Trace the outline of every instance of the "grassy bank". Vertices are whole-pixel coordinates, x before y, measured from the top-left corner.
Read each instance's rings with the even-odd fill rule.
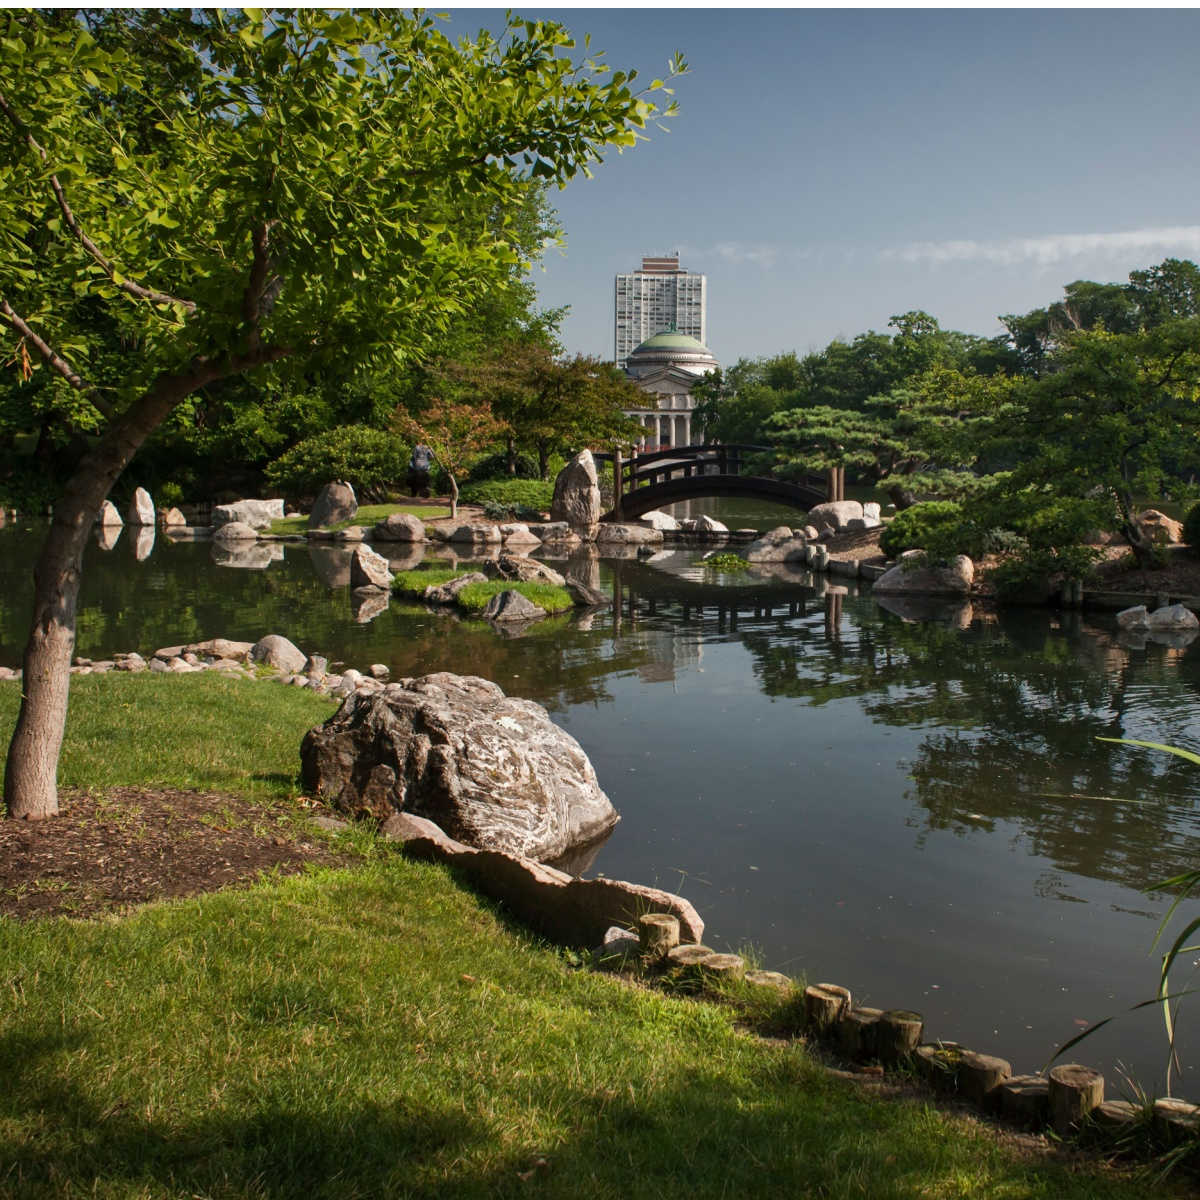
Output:
[[[468,585],[459,592],[456,601],[458,607],[471,614],[480,614],[495,595],[508,590],[516,591],[548,613],[566,612],[574,606],[568,591],[562,586],[536,581],[523,582],[519,581],[493,580]],[[399,594],[415,598],[421,598],[427,588],[441,585],[461,575],[470,573],[470,568],[429,569],[399,572],[393,577],[392,590]]]
[[[360,505],[354,518],[331,525],[328,529],[337,530],[347,528],[353,525],[372,526],[384,520],[394,513],[401,513],[415,516],[422,520],[431,521],[450,516],[450,508],[426,505],[407,505],[399,503]],[[308,530],[308,515],[276,519],[265,532],[277,536],[296,534],[305,534]]]
[[[358,839],[361,866],[260,883],[251,889],[149,906],[115,921],[0,923],[0,1196],[194,1197],[707,1197],[712,1196],[1129,1198],[1146,1196],[1146,1188],[1092,1168],[1072,1168],[1006,1148],[991,1134],[918,1103],[882,1100],[817,1068],[799,1044],[768,1043],[739,1033],[728,1009],[644,991],[570,966],[565,957],[511,926],[440,868],[408,862],[388,846]],[[201,677],[84,677],[75,682],[63,775],[65,784],[146,781],[256,790],[264,804],[289,807],[298,747],[304,729],[331,711],[327,701],[275,685]],[[17,688],[0,684],[0,738],[11,728]],[[112,751],[123,732],[129,745],[115,764]],[[215,740],[222,742],[218,763],[204,765]]]

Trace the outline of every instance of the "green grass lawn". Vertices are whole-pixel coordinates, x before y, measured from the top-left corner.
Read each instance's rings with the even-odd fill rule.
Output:
[[[336,531],[353,525],[372,526],[394,513],[403,513],[415,516],[427,522],[450,516],[449,506],[441,507],[388,503],[361,505],[353,519],[327,527]],[[305,534],[308,530],[308,515],[287,517],[274,521],[265,532],[271,535]]]
[[[766,1042],[739,1031],[730,1008],[652,992],[570,966],[569,958],[510,925],[440,867],[409,862],[388,845],[357,838],[362,866],[262,882],[249,889],[151,905],[115,921],[0,922],[0,1197],[162,1198],[567,1197],[725,1197],[1014,1198],[1143,1200],[1147,1187],[1096,1168],[1023,1158],[977,1127],[917,1102],[883,1101],[817,1067],[799,1042]],[[330,711],[329,702],[268,683],[195,677],[83,677],[74,681],[63,783],[158,782],[252,790],[267,803],[287,805],[303,731]],[[12,728],[17,688],[0,684],[0,738]],[[122,730],[130,743],[113,762]]]
[[[515,582],[501,579],[467,585],[458,595],[456,601],[458,607],[473,615],[481,613],[491,598],[504,591],[515,590],[549,613],[566,612],[574,606],[567,588],[542,582]],[[428,587],[438,586],[464,574],[471,573],[471,568],[435,568],[423,570],[414,570],[396,573],[393,578],[392,590],[402,595],[420,597]]]

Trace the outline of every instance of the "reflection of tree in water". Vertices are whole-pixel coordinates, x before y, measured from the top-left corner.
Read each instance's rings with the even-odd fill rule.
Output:
[[[910,820],[923,839],[937,829],[960,834],[1008,821],[1033,852],[1068,871],[1137,888],[1194,865],[1195,834],[1200,825],[1200,773],[1184,761],[1162,753],[1098,742],[1101,736],[1194,744],[1196,676],[1200,653],[1152,646],[1143,651],[1124,651],[1106,634],[1045,612],[1005,611],[998,619],[977,617],[966,630],[902,622],[866,602],[856,607],[856,624],[831,641],[815,621],[770,637],[748,632],[744,640],[754,657],[756,674],[766,694],[796,697],[817,705],[852,698],[871,719],[888,726],[930,727],[911,766],[911,797],[918,806]]]

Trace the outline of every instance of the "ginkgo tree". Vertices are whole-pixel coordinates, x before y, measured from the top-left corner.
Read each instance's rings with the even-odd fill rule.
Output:
[[[505,215],[534,177],[562,185],[611,148],[633,146],[648,122],[672,109],[656,105],[664,80],[635,92],[632,73],[612,72],[596,57],[578,56],[568,32],[556,23],[508,18],[501,31],[452,41],[433,17],[395,10],[188,10],[8,11],[0,16],[0,359],[17,373],[47,371],[93,438],[63,485],[35,572],[34,616],[23,660],[23,699],[6,764],[5,798],[8,815],[37,819],[57,812],[56,769],[64,729],[83,548],[105,496],[146,439],[192,392],[271,363],[276,370],[412,361],[450,321],[510,275],[519,239],[506,236]]]

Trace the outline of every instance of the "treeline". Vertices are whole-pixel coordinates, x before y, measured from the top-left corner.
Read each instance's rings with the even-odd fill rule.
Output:
[[[1091,561],[1086,538],[1096,530],[1118,532],[1142,563],[1156,553],[1134,516],[1141,498],[1191,495],[1200,457],[1200,268],[1188,260],[1168,259],[1154,267],[1132,272],[1127,283],[1074,282],[1048,307],[1000,318],[1007,332],[991,339],[942,329],[928,313],[913,311],[891,318],[889,333],[868,332],[802,357],[793,353],[739,362],[724,372],[711,374],[701,387],[700,419],[708,439],[766,444],[774,448],[775,470],[784,476],[841,465],[849,479],[887,488],[899,509],[926,495],[971,503],[942,510],[940,549],[971,553],[1001,546],[1028,565],[1028,574],[1064,573],[1077,578]]]

